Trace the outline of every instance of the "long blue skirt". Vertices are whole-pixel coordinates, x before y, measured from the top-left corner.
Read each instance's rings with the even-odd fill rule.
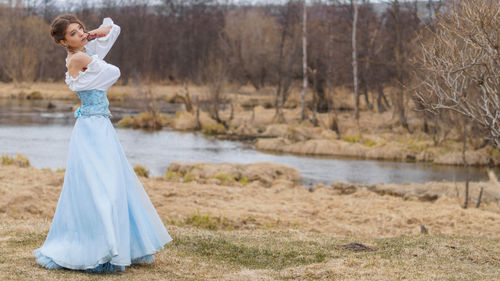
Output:
[[[64,182],[50,229],[43,246],[33,251],[37,262],[42,266],[49,269],[65,268],[90,272],[107,272],[124,271],[126,266],[140,262],[152,263],[154,259],[153,254],[160,250],[172,240],[143,187],[126,157],[111,121],[106,116],[85,116],[77,119],[70,138]]]

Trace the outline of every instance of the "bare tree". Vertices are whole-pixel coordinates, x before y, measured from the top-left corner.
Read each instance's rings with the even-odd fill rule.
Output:
[[[358,80],[358,62],[357,53],[356,36],[358,17],[358,13],[359,13],[357,0],[351,0],[351,5],[353,6],[353,10],[352,33],[352,49],[353,83],[354,92],[355,106],[355,117],[358,122],[358,128],[359,126],[359,103]]]
[[[400,4],[398,0],[390,0],[391,9],[388,11],[392,18],[393,28],[393,51],[395,74],[396,85],[398,89],[393,98],[394,102],[394,110],[396,110],[397,116],[399,121],[404,128],[409,129],[406,115],[404,101],[405,97],[404,82],[404,57],[402,52],[403,47],[402,34],[402,25],[400,8]]]
[[[49,29],[48,25],[40,18],[33,16],[23,16],[22,8],[15,8],[15,13],[0,17],[0,38],[3,38],[0,42],[0,67],[3,73],[16,84],[24,82],[34,82],[38,75],[37,71],[41,55],[42,58],[48,47],[50,38],[46,35]],[[36,45],[32,44],[36,41]]]
[[[207,84],[208,89],[207,94],[209,106],[209,113],[211,117],[219,123],[223,125],[225,129],[229,128],[228,122],[232,119],[233,115],[231,114],[229,120],[222,120],[219,111],[220,107],[226,104],[229,102],[225,90],[227,84],[228,70],[228,60],[226,55],[227,47],[224,43],[226,42],[220,38],[217,45],[213,47],[208,56],[208,60],[203,71],[204,77],[203,77]]]
[[[302,36],[303,58],[303,87],[301,97],[301,119],[305,121],[305,99],[307,87],[307,6],[305,0],[303,0],[303,23]]]
[[[279,45],[279,51],[278,60],[276,65],[277,73],[277,84],[275,106],[276,111],[273,119],[276,122],[284,122],[285,120],[282,108],[285,103],[288,96],[293,79],[294,69],[300,49],[297,43],[300,32],[298,29],[299,28],[300,14],[298,10],[300,6],[295,3],[291,0],[289,0],[286,5],[282,10],[280,16],[280,21],[281,33]]]
[[[417,94],[419,98],[429,111],[434,112],[444,109],[455,111],[466,116],[486,128],[490,139],[500,148],[500,100],[499,96],[500,82],[500,48],[498,44],[500,36],[500,7],[497,0],[474,1],[470,0],[453,0],[448,3],[447,9],[448,13],[439,18],[435,32],[430,32],[430,36],[422,41],[421,56],[421,63],[427,74]]]
[[[268,67],[273,64],[277,57],[274,52],[278,47],[279,41],[279,31],[276,19],[266,14],[262,8],[250,10],[240,9],[228,12],[225,16],[224,37],[228,46],[228,54],[232,76],[237,79],[243,84],[250,82],[257,90],[264,86],[268,77],[272,71]]]

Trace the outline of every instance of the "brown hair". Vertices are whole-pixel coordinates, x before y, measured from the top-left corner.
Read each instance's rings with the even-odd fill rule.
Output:
[[[50,33],[54,40],[58,45],[61,45],[60,40],[65,40],[65,34],[67,29],[69,25],[73,23],[77,23],[81,25],[85,33],[86,31],[87,33],[85,25],[74,15],[72,14],[65,14],[57,16],[52,22],[51,25],[51,29]],[[66,47],[69,51],[72,48]]]

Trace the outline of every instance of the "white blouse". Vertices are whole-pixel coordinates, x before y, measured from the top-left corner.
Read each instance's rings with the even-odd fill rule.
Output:
[[[88,42],[84,47],[86,53],[91,56],[92,60],[87,66],[86,71],[79,71],[79,74],[75,77],[71,76],[68,71],[65,74],[65,82],[73,92],[94,89],[105,91],[117,81],[121,74],[119,68],[113,65],[108,63],[103,60],[113,45],[120,34],[121,28],[113,22],[111,18],[105,17],[100,27],[107,26],[113,26],[105,37],[99,37],[94,40]],[[66,68],[68,60],[66,57]]]

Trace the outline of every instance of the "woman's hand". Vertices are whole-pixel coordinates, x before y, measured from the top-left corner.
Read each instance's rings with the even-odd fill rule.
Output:
[[[110,26],[105,26],[88,32],[87,41],[90,41],[99,37],[103,37],[107,35],[110,31],[112,27]]]

